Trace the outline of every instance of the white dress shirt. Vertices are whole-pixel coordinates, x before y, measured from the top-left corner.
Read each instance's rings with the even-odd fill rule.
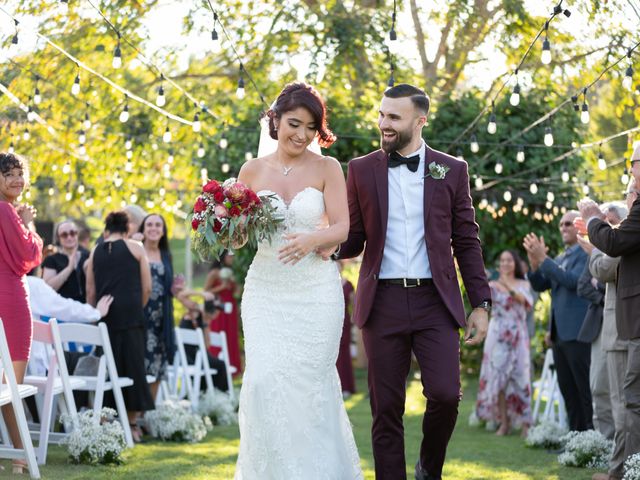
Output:
[[[424,218],[424,187],[425,161],[425,144],[423,140],[419,149],[407,156],[419,155],[420,160],[417,172],[411,172],[406,165],[402,165],[388,169],[388,219],[385,243],[379,278],[383,279],[402,278],[432,278],[430,264],[425,241]]]
[[[53,318],[63,321],[82,323],[94,323],[101,319],[100,312],[90,305],[63,297],[42,279],[34,276],[26,276],[29,290],[29,303],[33,320],[40,320],[41,316]],[[33,375],[46,375],[49,362],[45,345],[40,342],[33,342],[28,367],[29,373]]]

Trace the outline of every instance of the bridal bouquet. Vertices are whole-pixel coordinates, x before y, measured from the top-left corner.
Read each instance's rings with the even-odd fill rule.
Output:
[[[191,412],[191,404],[187,401],[176,402],[170,400],[166,400],[154,410],[147,411],[144,416],[146,422],[152,436],[165,441],[188,442],[196,442],[201,441],[212,428],[210,419]]]
[[[205,416],[209,417],[213,424],[222,426],[235,425],[238,423],[237,408],[236,402],[233,402],[228,394],[214,388],[214,391],[208,391],[200,396],[197,409],[199,414]]]
[[[63,415],[63,422],[75,425],[73,431],[60,442],[66,445],[71,461],[78,464],[122,464],[121,454],[126,447],[126,443],[123,428],[114,418],[117,414],[113,409],[104,408],[97,414],[92,410],[86,410],[78,415],[77,422],[69,415]]]
[[[193,207],[193,212],[190,217],[193,234],[194,249],[203,260],[214,256],[217,260],[225,250],[240,248],[248,243],[254,247],[263,240],[270,240],[282,219],[276,217],[274,207],[246,186],[234,178],[230,178],[221,184],[215,180],[209,180],[204,186]]]
[[[566,466],[606,469],[614,448],[614,442],[609,440],[596,430],[589,430],[585,431],[572,431],[562,437],[561,441],[564,443],[564,452],[558,458],[559,463]]]

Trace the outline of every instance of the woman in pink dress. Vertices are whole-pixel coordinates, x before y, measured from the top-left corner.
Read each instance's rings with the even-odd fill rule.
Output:
[[[500,255],[498,280],[490,282],[493,303],[491,319],[484,347],[476,407],[476,414],[479,419],[489,422],[500,423],[496,435],[507,435],[513,427],[522,429],[522,435],[526,435],[531,419],[531,401],[529,340],[526,316],[533,303],[529,283],[525,279],[520,259],[516,251],[506,250]]]
[[[31,347],[32,325],[25,274],[41,263],[43,242],[35,232],[33,221],[35,214],[33,207],[16,203],[24,188],[27,180],[27,166],[25,161],[17,155],[0,152],[0,315],[5,331],[17,382],[22,384]],[[6,406],[1,409],[13,444],[17,448],[23,448],[12,407]],[[22,473],[26,463],[21,460],[13,460],[13,473]]]
[[[231,268],[233,261],[233,254],[224,253],[218,262],[214,263],[206,279],[204,290],[212,293],[216,295],[223,307],[221,311],[211,320],[210,329],[213,332],[219,332],[224,331],[226,334],[229,352],[230,363],[236,370],[233,374],[234,378],[242,373],[239,337],[238,312],[238,306],[235,297],[237,286],[233,278],[233,274]],[[216,358],[220,350],[215,347],[210,347],[210,353]]]

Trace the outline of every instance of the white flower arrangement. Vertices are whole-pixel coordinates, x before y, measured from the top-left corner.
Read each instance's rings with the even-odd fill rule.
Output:
[[[69,435],[62,440],[61,444],[66,445],[71,461],[78,464],[118,464],[122,463],[121,453],[127,447],[123,427],[113,418],[118,415],[115,410],[103,407],[98,415],[92,410],[87,410],[79,414],[76,421],[69,415],[63,415],[63,422],[76,425]]]
[[[473,410],[470,415],[468,419],[468,425],[471,427],[477,427],[481,425],[481,422],[477,415],[475,410]]]
[[[200,441],[205,437],[208,431],[212,429],[212,425],[210,419],[191,412],[191,405],[189,401],[183,401],[177,402],[170,400],[166,400],[154,410],[147,411],[144,417],[148,428],[152,436],[165,441],[169,441],[188,442],[192,443]]]
[[[214,425],[219,425],[223,426],[234,425],[238,424],[237,405],[228,394],[219,390],[214,388],[213,391],[208,391],[200,396],[197,410],[200,415],[208,417]]]
[[[548,422],[543,422],[529,429],[525,442],[527,446],[535,448],[556,449],[562,447],[562,437],[567,434],[568,430],[556,423]]]
[[[589,430],[580,432],[574,431],[570,432],[561,438],[565,451],[557,457],[560,464],[567,466],[606,469],[610,458],[613,452],[614,442],[607,439],[599,432],[595,430]]]
[[[640,480],[640,453],[637,453],[630,456],[625,460],[624,465],[624,473],[623,480]]]
[[[436,180],[445,179],[447,172],[451,169],[448,166],[434,162],[431,162],[428,166],[429,172],[423,177],[425,178],[430,176]]]

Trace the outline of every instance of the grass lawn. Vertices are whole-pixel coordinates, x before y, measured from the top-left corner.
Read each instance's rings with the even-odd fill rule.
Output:
[[[117,467],[91,467],[71,465],[67,463],[65,451],[61,447],[51,446],[47,465],[41,468],[43,478],[72,480],[76,479],[190,479],[225,480],[232,479],[239,441],[237,427],[215,427],[203,443],[193,444],[164,443],[149,441],[136,447],[126,453],[125,464]],[[476,381],[470,379],[465,382],[465,395],[461,406],[459,420],[450,444],[444,471],[444,480],[526,480],[589,480],[594,471],[563,467],[557,463],[556,455],[541,450],[527,449],[517,434],[507,437],[499,437],[481,428],[472,428],[467,425],[467,419],[475,401]],[[355,434],[367,480],[374,480],[372,452],[369,431],[371,421],[368,400],[362,392],[347,400],[347,407],[354,426]],[[405,419],[407,456],[409,479],[413,479],[412,468],[416,461],[421,437],[420,428],[424,405],[419,381],[412,380],[409,387]],[[364,393],[366,385],[366,372],[356,371],[359,390]]]

